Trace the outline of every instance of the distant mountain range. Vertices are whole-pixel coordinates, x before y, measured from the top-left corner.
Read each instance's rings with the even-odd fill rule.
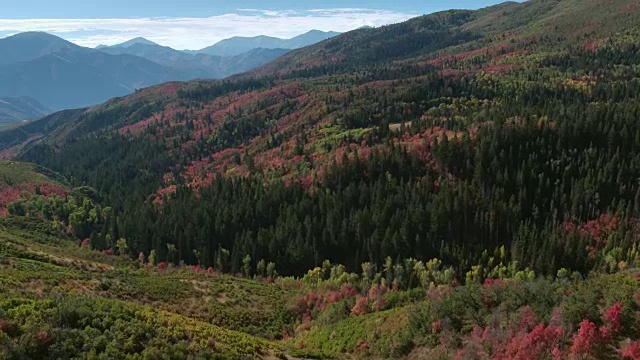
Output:
[[[24,33],[0,40],[0,53],[8,48],[17,62],[0,65],[0,97],[30,97],[36,99],[45,106],[54,109],[73,108],[96,104],[112,97],[126,95],[139,88],[173,80],[187,80],[193,77],[185,70],[168,67],[144,58],[127,54],[111,55],[99,50],[85,48],[46,33]],[[16,47],[19,51],[11,52]]]
[[[18,98],[0,98],[0,129],[7,126],[10,126],[21,123],[25,119],[31,119],[41,117],[50,113],[52,111],[45,107],[36,100],[28,97],[22,97]]]
[[[41,104],[42,108],[55,110],[88,106],[100,103],[110,98],[127,95],[138,89],[170,81],[181,81],[202,78],[220,79],[258,67],[267,63],[295,48],[306,46],[339,34],[331,32],[312,31],[291,39],[282,39],[266,37],[227,39],[200,51],[180,51],[163,46],[143,38],[137,38],[112,46],[99,46],[94,49],[79,46],[56,36],[41,32],[20,33],[0,40],[0,97],[13,98],[30,98]],[[36,112],[12,112],[11,119],[23,120],[41,114]]]
[[[223,40],[213,45],[194,52],[205,54],[220,56],[232,56],[241,54],[256,48],[260,48],[273,49],[277,48],[282,49],[296,49],[308,46],[341,34],[337,32],[325,32],[317,30],[313,30],[290,39],[284,39],[266,36],[246,37],[234,37]]]
[[[243,53],[233,56],[216,56],[199,53],[189,53],[156,44],[145,39],[139,38],[118,45],[107,47],[101,47],[100,51],[113,55],[133,55],[150,60],[162,65],[186,71],[192,78],[211,78],[218,79],[249,70],[262,65],[291,50],[277,48],[269,49],[253,48]]]

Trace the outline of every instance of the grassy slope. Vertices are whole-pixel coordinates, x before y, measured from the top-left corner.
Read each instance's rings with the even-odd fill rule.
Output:
[[[351,315],[354,297],[330,304],[311,319],[300,322],[286,315],[292,303],[302,295],[330,291],[322,283],[315,289],[288,290],[283,285],[269,284],[217,274],[195,273],[188,268],[163,270],[143,267],[125,257],[109,255],[79,247],[76,242],[51,233],[48,226],[36,219],[12,217],[0,220],[0,354],[12,359],[18,351],[37,359],[53,353],[83,357],[93,354],[108,358],[182,358],[189,355],[198,358],[271,358],[285,355],[289,358],[455,358],[457,352],[491,359],[490,352],[518,339],[525,339],[537,323],[563,326],[564,335],[559,347],[567,354],[582,319],[598,320],[607,308],[618,301],[622,304],[622,328],[618,336],[611,341],[609,355],[615,355],[618,348],[625,348],[640,328],[640,278],[634,269],[615,274],[594,275],[584,280],[507,280],[488,286],[472,285],[386,293],[384,310],[358,316]],[[284,328],[294,337],[281,341],[267,340]],[[525,315],[531,318],[523,323]]]
[[[412,346],[411,334],[409,329],[412,307],[407,306],[355,317],[349,317],[331,324],[315,325],[311,326],[309,330],[290,340],[286,343],[290,353],[303,357],[335,358],[350,354],[356,357],[377,357],[390,358],[397,357]]]
[[[123,257],[112,256],[78,247],[76,243],[46,232],[46,225],[34,220],[9,218],[0,221],[0,318],[16,327],[10,334],[15,347],[25,340],[30,332],[47,331],[56,343],[64,342],[68,337],[80,337],[91,335],[83,324],[92,324],[92,331],[99,330],[107,343],[113,342],[113,346],[120,346],[112,333],[119,331],[115,322],[111,327],[97,324],[108,322],[109,316],[119,317],[132,328],[149,326],[145,331],[154,331],[148,340],[138,340],[145,348],[138,349],[133,345],[124,352],[130,355],[142,351],[153,358],[164,351],[177,351],[186,340],[186,353],[203,357],[208,351],[219,356],[236,358],[243,354],[253,357],[261,357],[279,353],[280,345],[246,333],[253,332],[265,336],[281,323],[270,327],[270,321],[276,322],[282,319],[272,317],[275,308],[273,304],[284,303],[283,298],[287,293],[272,286],[221,275],[194,274],[190,271],[174,271],[163,273],[146,269],[136,269],[137,265]],[[60,319],[54,320],[46,314],[53,312],[70,311],[78,320]],[[25,319],[20,311],[33,311],[32,325],[20,324]],[[0,330],[0,356],[4,351],[2,333]],[[99,350],[101,345],[93,343],[87,345]],[[72,312],[68,306],[78,307]],[[75,329],[76,333],[71,333],[69,328]],[[256,311],[263,311],[259,317]]]
[[[34,164],[4,160],[0,160],[0,188],[27,183],[50,183],[68,186],[66,179],[52,171]]]

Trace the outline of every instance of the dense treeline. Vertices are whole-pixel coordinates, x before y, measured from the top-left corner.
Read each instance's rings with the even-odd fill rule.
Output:
[[[218,97],[234,91],[248,91],[263,88],[267,88],[273,85],[273,82],[268,79],[264,78],[262,79],[252,79],[232,81],[225,80],[203,83],[195,83],[187,88],[183,88],[178,91],[178,96],[183,99],[198,101],[210,101]]]
[[[154,209],[157,205],[150,204],[140,213],[127,214],[122,222],[124,235],[140,240],[133,246],[147,253],[154,249],[161,259],[165,259],[169,242],[177,246],[178,256],[171,260],[184,259],[193,263],[199,262],[192,250],[202,254],[202,265],[213,265],[221,248],[231,250],[231,263],[233,271],[239,271],[242,259],[246,254],[257,260],[264,259],[276,262],[287,273],[301,273],[328,258],[347,264],[352,268],[359,268],[361,261],[381,262],[387,255],[403,258],[416,253],[435,255],[444,251],[430,241],[428,223],[421,224],[429,204],[420,200],[428,197],[433,187],[433,179],[426,177],[418,181],[414,175],[425,175],[426,168],[417,164],[414,158],[398,149],[392,154],[371,155],[368,165],[350,164],[336,168],[326,185],[332,185],[309,192],[300,184],[273,183],[267,186],[259,178],[246,180],[217,178],[212,186],[196,193],[181,187],[174,197],[160,205],[161,217]]]
[[[231,249],[233,270],[239,271],[241,259],[248,254],[254,259],[274,260],[285,272],[300,273],[328,258],[356,269],[365,261],[381,264],[387,256],[400,260],[413,255],[425,260],[435,256],[457,264],[472,264],[483,249],[494,249],[504,245],[512,250],[513,259],[541,273],[554,274],[561,266],[588,272],[599,260],[590,256],[587,249],[594,240],[591,235],[564,231],[563,223],[583,224],[606,213],[620,223],[602,247],[629,249],[638,242],[631,228],[640,205],[640,190],[637,179],[640,174],[639,126],[635,119],[639,107],[628,105],[594,105],[570,112],[559,124],[540,123],[531,119],[484,127],[472,138],[468,134],[453,141],[444,139],[432,150],[451,178],[427,169],[427,165],[402,147],[392,145],[389,152],[373,153],[366,159],[346,161],[330,170],[322,185],[308,192],[301,184],[264,184],[261,179],[233,180],[220,178],[209,188],[199,191],[198,196],[191,190],[180,188],[175,197],[160,205],[160,216],[149,206],[141,215],[127,214],[124,228],[128,238],[140,239],[135,246],[147,253],[154,248],[164,258],[167,243],[176,243],[180,258],[195,264],[193,249],[204,255],[206,265],[211,264],[219,248]]]
[[[125,203],[132,202],[142,202],[146,200],[147,196],[156,190],[162,182],[162,174],[170,169],[170,160],[164,144],[156,142],[135,142],[123,136],[112,136],[108,137],[95,137],[79,139],[70,144],[61,152],[55,152],[50,148],[43,145],[36,145],[30,153],[25,154],[25,158],[32,162],[47,164],[51,168],[70,176],[71,181],[81,184],[89,184],[103,196],[106,203],[111,205],[118,211],[123,208]]]

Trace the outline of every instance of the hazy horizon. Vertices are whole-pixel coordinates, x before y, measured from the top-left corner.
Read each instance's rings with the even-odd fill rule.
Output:
[[[273,1],[268,4],[254,0],[236,0],[231,7],[228,2],[196,0],[187,0],[177,4],[171,1],[159,1],[150,6],[141,1],[131,0],[114,0],[107,6],[96,1],[67,0],[53,3],[43,0],[26,0],[5,9],[0,17],[0,37],[4,38],[21,32],[40,31],[50,33],[82,46],[114,45],[140,36],[159,44],[177,49],[199,49],[213,44],[221,40],[237,36],[250,37],[262,35],[288,39],[312,30],[346,32],[364,26],[376,27],[401,22],[413,17],[437,11],[455,8],[475,9],[503,2],[494,0],[472,1],[468,0],[440,1],[426,3],[414,0],[393,4],[382,1],[364,2],[355,0],[339,1],[327,0],[310,4],[288,0]]]

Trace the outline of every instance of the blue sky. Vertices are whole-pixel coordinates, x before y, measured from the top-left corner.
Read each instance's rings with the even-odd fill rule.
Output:
[[[198,49],[232,36],[254,36],[262,34],[284,38],[289,38],[312,29],[329,30],[344,32],[364,25],[379,26],[402,21],[419,15],[452,8],[474,9],[502,2],[494,0],[426,0],[391,1],[387,0],[325,0],[321,1],[287,0],[151,0],[2,0],[0,7],[0,37],[26,31],[47,31],[84,46],[111,45],[135,37],[141,36],[165,45],[180,49]]]

